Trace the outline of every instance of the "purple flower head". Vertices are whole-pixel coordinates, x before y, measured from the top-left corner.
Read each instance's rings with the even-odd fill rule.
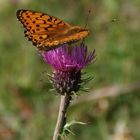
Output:
[[[64,71],[69,71],[74,70],[74,69],[78,71],[80,70],[90,63],[95,57],[95,49],[93,52],[89,53],[87,51],[87,46],[86,46],[83,44],[79,45],[81,46],[76,46],[70,50],[69,46],[67,45],[63,45],[63,46],[53,50],[51,50],[47,52],[42,53],[43,58],[45,62],[50,63],[48,64],[52,65],[55,70]]]
[[[53,84],[54,88],[58,91],[57,92],[63,95],[65,94],[69,94],[70,95],[74,93],[72,92],[77,92],[80,88],[80,86],[83,81],[81,78],[81,69],[82,69],[90,63],[95,57],[95,50],[92,52],[88,53],[87,48],[88,47],[83,44],[81,44],[81,45],[73,47],[69,47],[68,45],[64,45],[56,49],[45,52],[42,53],[42,56],[45,62],[50,64],[54,69],[54,71],[50,79]]]

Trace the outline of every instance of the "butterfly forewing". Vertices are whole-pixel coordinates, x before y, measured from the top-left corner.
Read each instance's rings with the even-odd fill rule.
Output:
[[[57,18],[44,13],[37,12],[30,10],[18,10],[17,12],[17,16],[18,20],[22,23],[25,28],[25,36],[34,43],[32,44],[36,46],[41,50],[49,50],[61,45],[62,44],[80,40],[87,36],[89,32],[87,29],[82,28],[78,26],[72,26],[69,24]]]

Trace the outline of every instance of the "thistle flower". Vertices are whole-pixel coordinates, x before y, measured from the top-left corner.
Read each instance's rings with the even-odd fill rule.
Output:
[[[83,44],[76,46],[70,49],[68,45],[64,45],[56,49],[45,52],[42,53],[42,56],[45,62],[51,65],[54,69],[54,71],[51,77],[50,78],[52,82],[54,87],[57,91],[59,93],[62,95],[67,94],[72,95],[73,92],[77,92],[80,88],[80,86],[82,82],[81,74],[81,70],[91,62],[95,57],[95,50],[93,50],[93,52],[88,53],[87,48],[88,47]]]

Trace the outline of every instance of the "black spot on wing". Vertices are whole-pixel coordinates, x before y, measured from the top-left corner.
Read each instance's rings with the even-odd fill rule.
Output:
[[[49,31],[47,27],[43,28],[47,31]]]
[[[52,20],[52,18],[51,15],[47,21],[51,22]]]
[[[38,25],[37,23],[36,27],[40,27],[39,23]]]

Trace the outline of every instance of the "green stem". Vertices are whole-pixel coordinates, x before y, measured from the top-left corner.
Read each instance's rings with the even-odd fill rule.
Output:
[[[60,140],[60,134],[62,133],[64,125],[66,124],[66,120],[67,116],[66,117],[67,110],[69,106],[71,98],[71,96],[66,94],[65,95],[61,95],[61,98],[60,103],[58,116],[56,126],[54,131],[53,140]]]

